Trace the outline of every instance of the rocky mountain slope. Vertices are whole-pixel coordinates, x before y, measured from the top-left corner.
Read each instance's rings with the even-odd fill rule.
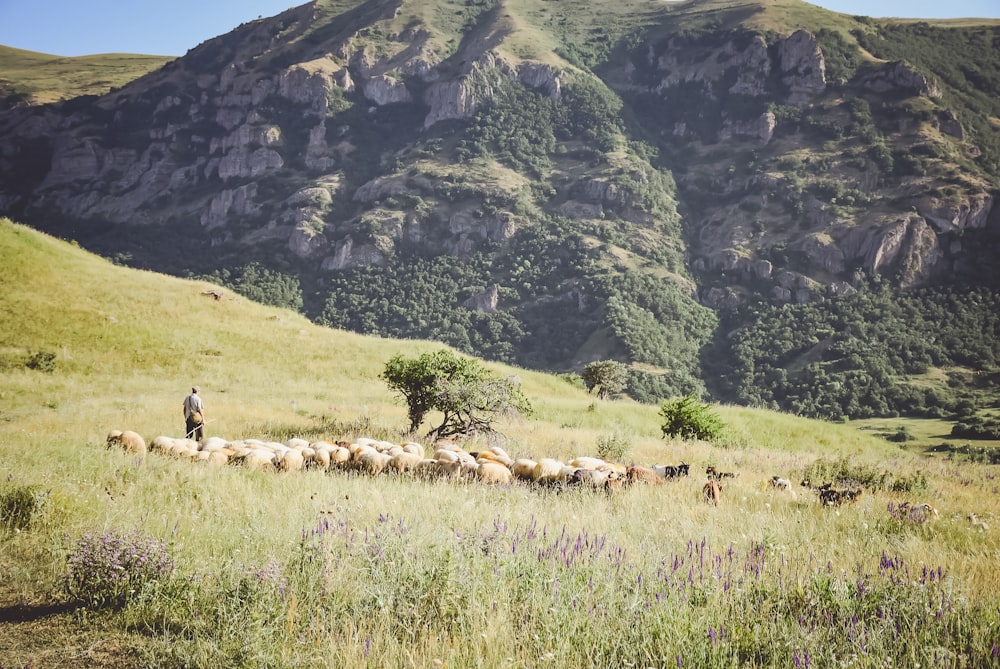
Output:
[[[304,311],[322,323],[374,333],[437,338],[478,354],[545,369],[573,370],[592,360],[615,357],[632,365],[631,394],[647,399],[688,391],[734,392],[712,382],[706,355],[730,356],[723,334],[755,322],[757,304],[816,304],[849,296],[881,276],[898,289],[972,284],[995,286],[992,260],[1000,226],[1000,63],[997,26],[936,27],[925,23],[893,24],[827,12],[799,0],[695,0],[679,3],[512,0],[317,0],[203,43],[178,59],[106,95],[7,111],[0,116],[0,212],[125,262],[177,274],[231,276],[251,266],[266,269],[253,275],[302,285]]]

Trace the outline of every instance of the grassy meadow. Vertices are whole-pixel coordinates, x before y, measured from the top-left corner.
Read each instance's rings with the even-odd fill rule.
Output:
[[[25,95],[32,104],[52,103],[84,95],[102,95],[114,88],[120,87],[160,67],[174,57],[133,54],[100,54],[72,57],[65,57],[24,50],[0,45],[0,85],[5,84],[9,92]]]
[[[997,537],[999,468],[914,453],[857,427],[738,407],[716,407],[729,429],[723,445],[662,439],[656,407],[596,399],[557,376],[491,365],[500,374],[517,374],[535,414],[499,424],[496,439],[515,458],[595,456],[602,443],[618,444],[624,462],[692,465],[690,478],[613,492],[424,481],[384,474],[376,478],[336,471],[270,473],[105,448],[110,429],[134,429],[146,438],[183,433],[181,402],[193,383],[202,386],[209,434],[232,439],[409,439],[405,408],[377,377],[388,357],[437,349],[431,342],[377,339],[317,327],[294,313],[254,304],[227,292],[217,301],[202,293],[213,286],[112,265],[72,245],[0,220],[0,576],[0,667],[66,667],[988,667],[1000,663],[1000,542]],[[864,482],[864,495],[853,505],[827,509],[797,483],[806,476]],[[739,474],[726,482],[718,509],[701,501],[706,465]],[[901,501],[932,503],[940,513],[924,523],[893,511]],[[101,551],[118,539],[130,548],[130,563],[102,566]],[[111,601],[92,596],[122,573],[131,575]],[[769,488],[775,474],[794,481],[795,497]],[[991,526],[981,532],[965,518],[972,511]],[[73,587],[72,570],[96,579]],[[485,438],[464,445],[471,452],[493,443]]]

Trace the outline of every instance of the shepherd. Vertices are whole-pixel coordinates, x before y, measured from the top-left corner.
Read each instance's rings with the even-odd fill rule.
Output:
[[[200,390],[199,386],[193,386],[191,394],[186,397],[183,403],[183,411],[186,423],[186,431],[185,438],[194,439],[200,443],[203,439],[203,426],[205,421],[204,404],[200,394]]]

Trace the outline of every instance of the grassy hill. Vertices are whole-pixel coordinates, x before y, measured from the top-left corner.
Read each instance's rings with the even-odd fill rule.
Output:
[[[363,435],[395,441],[405,438],[406,414],[377,376],[388,357],[436,349],[439,344],[374,338],[318,327],[299,315],[226,294],[218,301],[203,293],[214,286],[117,266],[66,243],[5,220],[0,223],[0,416],[0,614],[0,659],[11,666],[117,667],[468,666],[788,666],[808,656],[815,667],[849,657],[858,666],[925,664],[943,656],[947,665],[976,666],[997,647],[996,530],[974,532],[964,517],[973,510],[990,523],[1000,514],[995,467],[919,457],[865,431],[766,411],[717,406],[730,431],[723,446],[661,439],[656,408],[625,401],[600,401],[556,376],[499,366],[496,371],[517,374],[537,414],[499,427],[511,456],[568,458],[596,454],[599,444],[614,439],[637,464],[690,462],[690,478],[615,493],[428,482],[385,475],[375,478],[338,472],[270,473],[106,450],[103,439],[111,428],[180,436],[180,404],[190,384],[199,383],[208,408],[208,433],[230,438],[350,440]],[[82,538],[110,533],[160,542],[174,564],[170,574],[137,590],[123,607],[75,608],[62,586],[69,559],[79,558]],[[855,505],[828,510],[797,483],[805,475],[863,482],[866,492]],[[740,474],[725,484],[722,507],[713,508],[699,499],[708,464]],[[904,500],[933,502],[940,515],[925,524],[896,517],[886,509]],[[798,497],[784,497],[766,485],[774,474],[793,479]],[[30,522],[11,524],[12,510],[30,498]]]
[[[0,95],[32,104],[51,103],[86,95],[101,95],[114,88],[120,87],[169,62],[174,57],[136,54],[98,54],[75,57],[64,57],[19,49],[0,45]]]

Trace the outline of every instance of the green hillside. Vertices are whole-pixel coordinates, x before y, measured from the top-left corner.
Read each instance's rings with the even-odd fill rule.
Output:
[[[662,439],[655,406],[595,399],[560,377],[495,365],[496,372],[517,374],[536,415],[498,425],[503,437],[462,443],[469,451],[500,443],[515,457],[572,459],[616,444],[624,462],[691,464],[690,478],[611,492],[420,480],[398,475],[369,476],[341,471],[266,472],[105,448],[105,436],[112,428],[179,436],[181,401],[192,382],[202,386],[210,434],[232,439],[405,439],[406,414],[377,376],[387,357],[437,349],[437,343],[367,337],[316,326],[295,313],[254,303],[206,283],[116,266],[73,245],[3,219],[0,223],[0,624],[0,656],[5,666],[117,667],[428,667],[789,666],[799,662],[823,667],[849,656],[857,666],[927,664],[939,657],[956,666],[981,666],[996,644],[997,467],[916,456],[867,431],[767,411],[717,406],[729,432],[719,445]],[[824,508],[798,481],[807,476],[862,488],[860,501],[837,509]],[[724,482],[722,504],[716,509],[700,499],[708,464],[739,475]],[[895,511],[902,501],[933,503],[939,514],[923,522]],[[116,583],[119,573],[131,576],[118,600],[85,599]],[[785,496],[767,484],[776,474],[792,479],[796,497]],[[979,533],[965,518],[972,511],[995,528]]]
[[[99,54],[76,57],[63,57],[19,49],[0,45],[0,109],[17,103],[40,104],[56,102],[89,95],[103,95],[112,89],[120,87],[160,67],[174,58],[172,57],[136,54]]]

